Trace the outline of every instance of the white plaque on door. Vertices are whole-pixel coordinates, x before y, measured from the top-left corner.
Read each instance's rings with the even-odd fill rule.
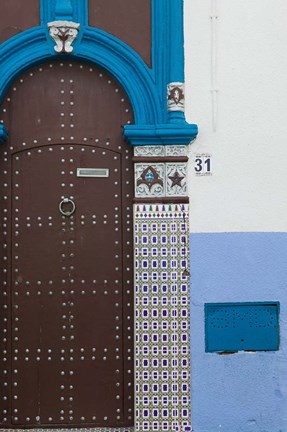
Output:
[[[77,177],[96,177],[105,178],[109,177],[109,169],[103,168],[77,168]]]

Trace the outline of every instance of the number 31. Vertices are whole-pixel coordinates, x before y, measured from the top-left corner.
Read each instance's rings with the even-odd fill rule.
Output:
[[[207,158],[199,158],[195,159],[196,166],[195,167],[195,171],[199,173],[203,171],[209,173],[210,173],[211,169],[211,164],[210,157],[205,157]]]

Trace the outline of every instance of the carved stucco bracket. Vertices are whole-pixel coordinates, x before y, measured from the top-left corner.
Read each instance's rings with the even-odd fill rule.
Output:
[[[173,82],[167,85],[167,101],[168,111],[171,112],[175,111],[184,112],[185,106],[184,83],[178,82]]]
[[[56,45],[54,46],[54,50],[59,54],[69,54],[73,52],[73,47],[72,45],[78,35],[81,24],[70,21],[54,21],[47,24],[51,38],[55,41]]]

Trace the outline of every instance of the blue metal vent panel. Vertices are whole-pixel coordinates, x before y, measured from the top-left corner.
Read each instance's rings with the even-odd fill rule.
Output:
[[[205,304],[205,330],[206,352],[229,352],[246,350],[255,351],[279,350],[279,302],[261,302],[259,303],[231,303]]]

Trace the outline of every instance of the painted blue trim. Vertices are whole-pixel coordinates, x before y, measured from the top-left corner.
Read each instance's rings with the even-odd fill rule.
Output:
[[[0,144],[4,143],[8,138],[8,132],[6,128],[3,124],[0,124]]]
[[[170,58],[169,63],[169,82],[184,82],[184,49],[183,18],[183,0],[170,0],[169,5],[170,28],[169,35]],[[169,122],[174,123],[178,123],[185,122],[185,116],[183,112],[177,111],[170,111],[168,115]]]
[[[55,7],[54,11],[55,9],[56,18],[58,19],[69,20],[73,20],[73,7],[71,1],[72,0],[56,0]]]
[[[171,115],[167,113],[166,92],[166,86],[168,82],[180,79],[183,75],[183,0],[152,0],[153,20],[153,69],[149,69],[140,56],[129,46],[117,38],[99,29],[87,26],[88,10],[88,0],[41,0],[41,26],[32,28],[13,37],[0,46],[0,62],[1,66],[0,85],[0,102],[14,79],[26,70],[35,65],[55,59],[67,59],[81,61],[85,60],[98,65],[106,70],[116,78],[127,94],[132,105],[134,113],[135,125],[127,125],[124,129],[124,134],[130,145],[169,144],[189,144],[196,136],[198,132],[196,125],[190,125],[186,123],[183,113],[175,113]],[[54,42],[48,34],[47,22],[56,20],[70,20],[80,23],[80,31],[78,37],[73,45],[74,49],[73,56],[57,55],[54,50]]]
[[[170,59],[169,82],[184,82],[184,46],[183,23],[183,0],[169,0],[169,4],[170,10],[169,14],[170,20],[169,45],[170,47]]]
[[[162,0],[153,0],[152,3],[152,71],[158,91],[162,106],[166,106],[167,89],[167,85],[169,82],[169,72],[168,67],[170,54],[169,37],[168,28],[169,30],[169,0],[163,2]]]
[[[164,114],[159,102],[155,87],[148,68],[139,55],[120,40],[105,32],[89,27],[84,28],[81,39],[74,46],[74,56],[56,55],[54,51],[54,44],[44,27],[37,27],[17,35],[0,46],[0,62],[1,66],[0,87],[0,99],[1,101],[12,81],[25,70],[34,65],[55,59],[87,60],[102,67],[112,74],[120,83],[129,97],[134,110],[135,122],[141,124],[156,124],[162,122]]]
[[[126,125],[124,128],[124,135],[127,140],[130,144],[134,146],[149,145],[187,145],[191,143],[191,141],[195,139],[198,133],[197,125],[193,125],[186,123],[184,124],[164,124],[146,125],[148,126],[140,125]]]
[[[82,25],[86,25],[88,22],[88,0],[40,0],[41,8],[41,24],[45,25],[49,22],[57,20],[68,20],[80,23]]]
[[[166,95],[167,97],[167,85],[172,82],[184,82],[184,44],[183,21],[183,0],[167,0],[163,2],[162,0],[152,0],[153,29],[152,46],[152,63],[155,80],[162,105],[165,107],[167,120],[173,123],[185,123],[185,117],[183,112],[167,112]]]
[[[84,32],[81,45],[78,50],[75,45],[75,55],[94,62],[98,64],[110,72],[120,83],[126,92],[134,109],[135,123],[142,124],[154,124],[165,121],[165,113],[161,106],[157,92],[148,67],[139,55],[127,45],[115,37],[105,32],[91,27],[87,27]]]

